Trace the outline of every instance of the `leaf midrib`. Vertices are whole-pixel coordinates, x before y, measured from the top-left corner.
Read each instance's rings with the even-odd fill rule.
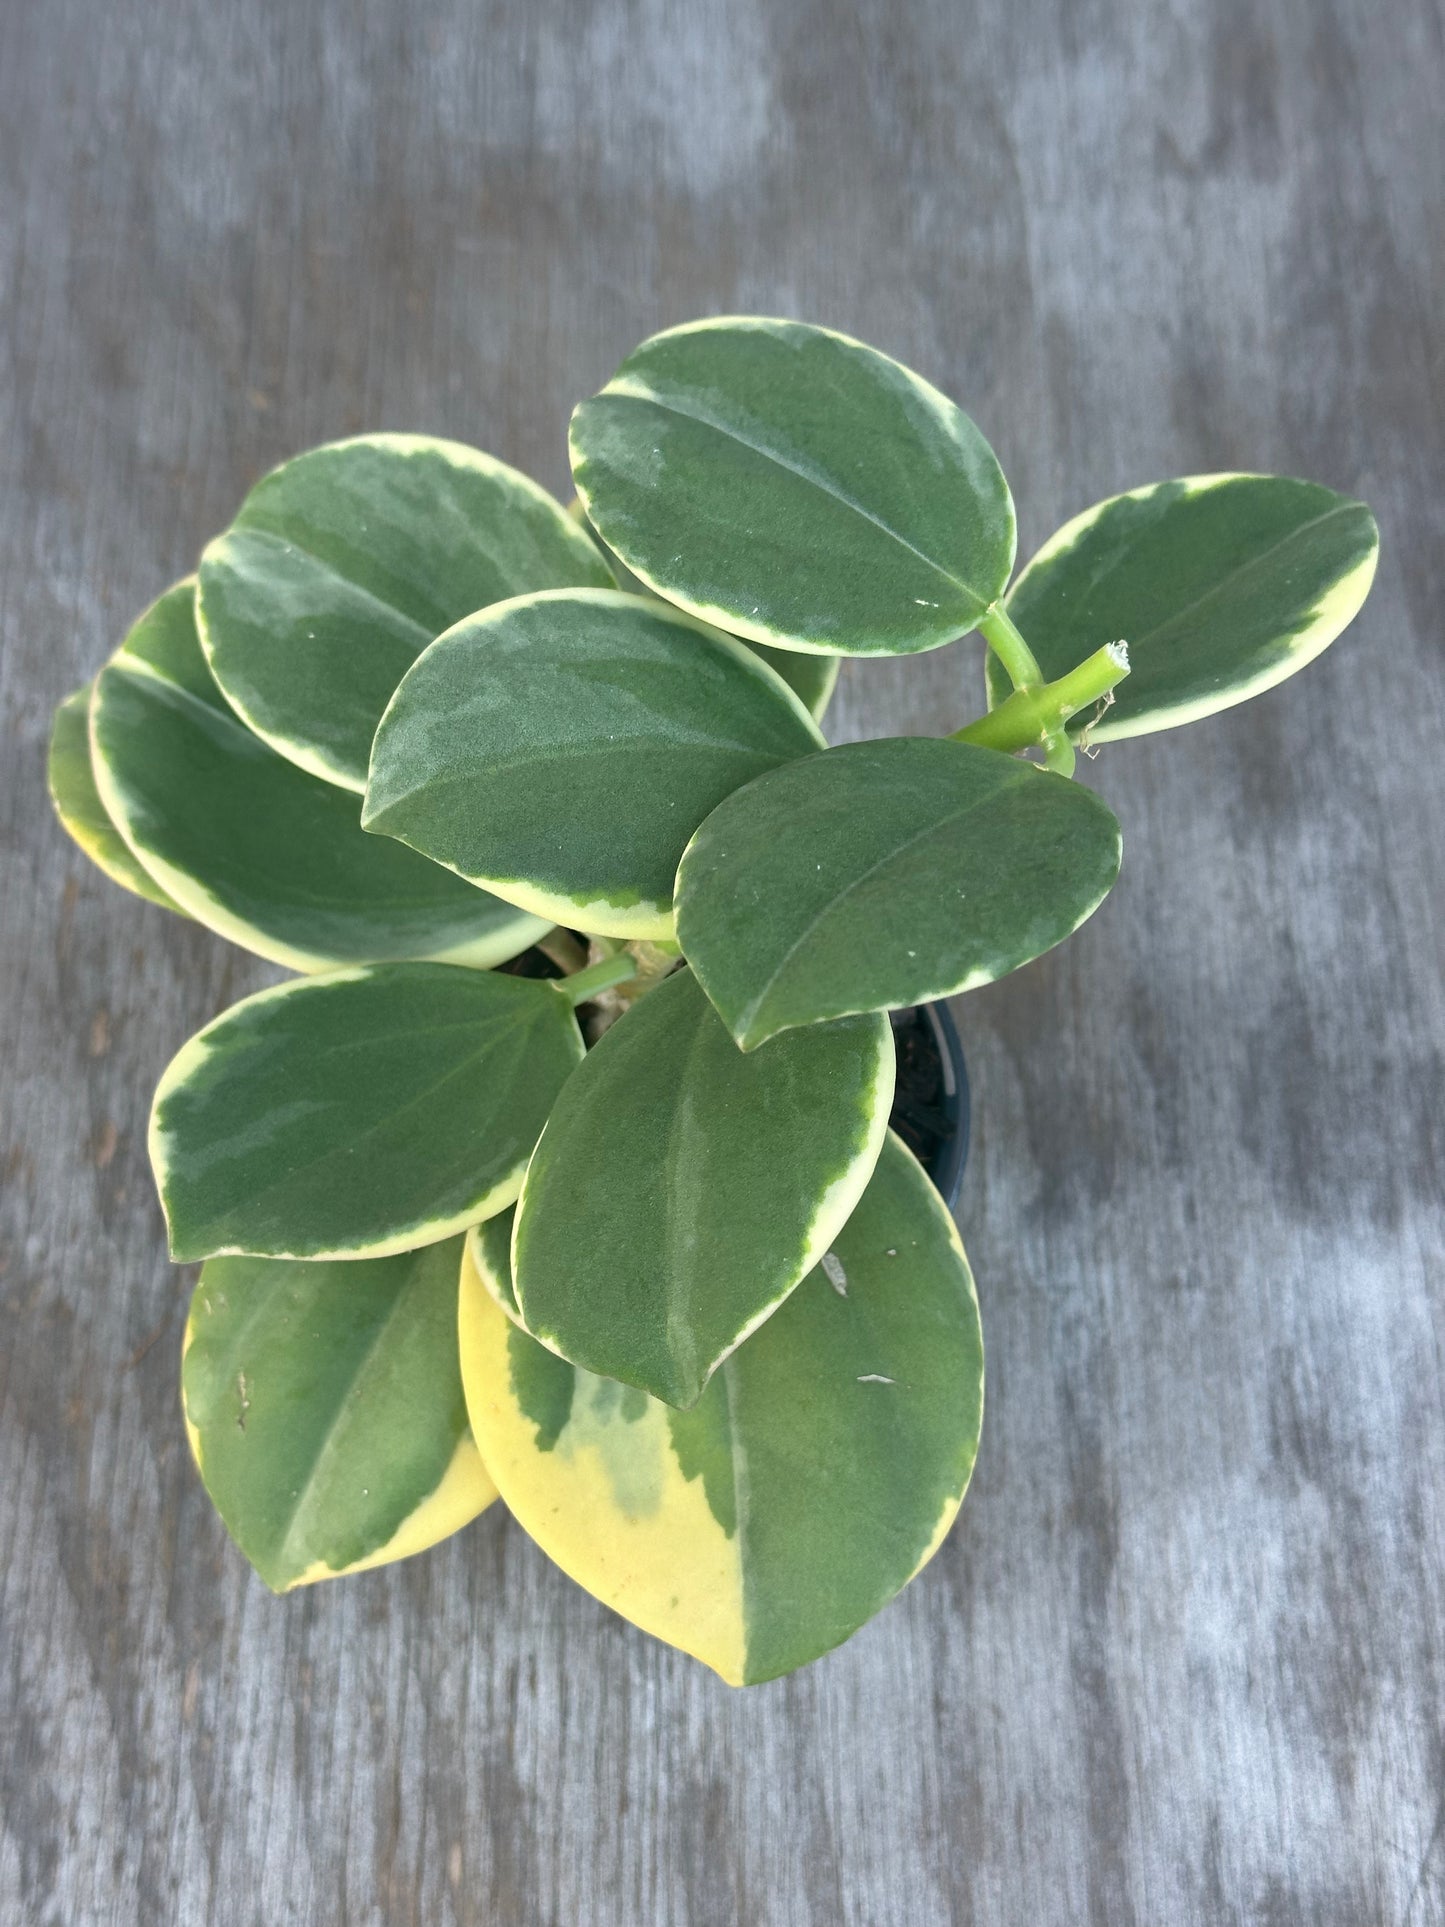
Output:
[[[282,534],[260,521],[238,519],[218,542],[227,542],[239,536],[255,539],[301,555],[326,577],[367,602],[397,618],[423,638],[422,647],[427,646],[451,624],[443,623],[443,629],[432,629],[392,601],[349,576],[333,563],[302,541],[289,534]]]
[[[667,1353],[673,1368],[684,1367],[691,1379],[698,1379],[698,1333],[696,1319],[690,1315],[687,1299],[691,1279],[687,1267],[678,1265],[679,1250],[686,1245],[688,1233],[700,1229],[690,1217],[683,1226],[682,1187],[676,1175],[680,1159],[699,1137],[706,1142],[706,1128],[700,1133],[695,1122],[688,1120],[688,1144],[679,1143],[693,1067],[706,1042],[705,1027],[709,1006],[700,998],[700,1008],[695,1012],[691,1036],[673,1082],[670,1109],[672,1120],[667,1139],[663,1252],[665,1257],[667,1285],[664,1330]],[[677,1345],[675,1334],[685,1332],[689,1340],[685,1358]]]
[[[1272,560],[1308,533],[1335,518],[1357,512],[1364,505],[1351,501],[1343,501],[1291,529],[1267,548],[1240,565],[1220,581],[1214,583],[1155,627],[1138,636],[1126,638],[1131,651],[1146,650],[1217,598],[1236,588],[1242,579]],[[1131,691],[1127,681],[1116,694],[1120,705],[1128,703]],[[1028,578],[1026,570],[1015,586],[1015,591]],[[1047,569],[1050,558],[1045,558],[1041,567]]]
[[[444,776],[429,776],[388,798],[376,812],[365,815],[363,827],[381,826],[393,811],[420,798],[440,798],[455,790],[465,790],[474,796],[480,785],[492,778],[558,765],[575,773],[578,759],[593,762],[624,755],[635,759],[644,753],[656,758],[661,749],[683,757],[702,751],[733,755],[742,760],[766,760],[772,769],[794,759],[791,752],[779,753],[772,750],[709,740],[690,743],[658,743],[656,738],[639,736],[597,746],[562,746],[532,755],[479,759],[478,764]]]
[[[990,599],[914,544],[878,516],[825,477],[787,459],[726,424],[693,408],[684,408],[665,401],[631,377],[627,386],[613,385],[607,392],[615,399],[638,401],[718,434],[782,470],[797,477],[860,517],[926,566],[969,600],[980,613],[988,608]]]
[[[311,1458],[305,1475],[298,1486],[294,1502],[283,1514],[286,1521],[285,1529],[274,1556],[279,1568],[286,1561],[307,1501],[320,1476],[323,1464],[335,1452],[346,1415],[348,1402],[366,1373],[399,1315],[410,1308],[410,1300],[418,1285],[414,1272],[400,1288],[394,1301],[372,1336],[335,1404],[324,1432]],[[392,1533],[388,1533],[358,1556],[364,1557],[384,1544],[396,1531],[394,1526]],[[415,1503],[421,1504],[429,1494],[424,1492]],[[398,1525],[411,1514],[404,1513]]]
[[[808,922],[780,958],[760,990],[739,1015],[739,1024],[745,1033],[749,1030],[761,1007],[771,993],[794,956],[824,922],[877,872],[929,837],[956,824],[975,811],[988,806],[1025,783],[1037,780],[1038,773],[1021,769],[1018,774],[1002,780],[985,794],[956,810],[935,819],[885,852],[832,897]]]
[[[466,1055],[438,1080],[400,1106],[348,1138],[344,1144],[335,1145],[308,1159],[288,1162],[284,1185],[289,1186],[301,1174],[313,1174],[391,1128],[420,1106],[431,1103],[458,1078],[471,1072],[497,1044],[491,1042]],[[392,1236],[433,1221],[432,1217],[424,1215],[396,1227]],[[281,1187],[273,1183],[252,1194],[250,1201],[252,1205],[260,1198],[274,1197]],[[219,1221],[227,1224],[235,1212],[232,1205]],[[528,1029],[535,1026],[536,1018],[528,1018],[524,1021]],[[520,1031],[523,1024],[516,1023],[512,1026]],[[505,1020],[498,1019],[488,1029]]]
[[[419,1039],[441,1036],[457,1029],[475,1034],[484,1028],[491,1029],[533,1022],[538,1013],[515,1014],[500,1012],[495,1014],[449,1019],[443,1022],[421,1025],[403,1024],[396,1028],[384,1031],[368,1031],[363,1035],[337,1041],[324,1047],[328,1056],[340,1057],[355,1051],[369,1053],[379,1045],[394,1043],[402,1039]],[[309,984],[303,979],[298,989],[309,989]]]

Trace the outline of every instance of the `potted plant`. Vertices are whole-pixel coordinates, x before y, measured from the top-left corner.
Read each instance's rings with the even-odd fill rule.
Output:
[[[741,1684],[777,1676],[845,1640],[922,1568],[958,1512],[979,1440],[983,1360],[975,1287],[947,1205],[889,1120],[896,1087],[893,1014],[928,1006],[1011,972],[1067,937],[1098,907],[1118,874],[1120,830],[1104,802],[1072,780],[1077,750],[1206,716],[1281,681],[1320,652],[1360,609],[1375,569],[1377,529],[1366,507],[1309,482],[1234,473],[1163,482],[1098,503],[1061,529],[1014,580],[1014,506],[996,458],[970,418],[908,369],[843,335],[786,321],[721,318],[653,337],[572,418],[573,511],[479,452],[440,440],[376,434],[310,451],[273,472],[55,721],[50,784],[65,827],[116,881],[300,974],[225,1011],[179,1051],[157,1089],[149,1142],[174,1258],[203,1263],[186,1330],[182,1398],[195,1461],[233,1539],[275,1591],[402,1557],[461,1527],[499,1495],[553,1559],[607,1604]],[[985,645],[987,708],[946,735],[827,746],[818,725],[842,657],[924,652],[978,631]],[[959,1142],[960,1079],[934,1060],[933,1152]]]

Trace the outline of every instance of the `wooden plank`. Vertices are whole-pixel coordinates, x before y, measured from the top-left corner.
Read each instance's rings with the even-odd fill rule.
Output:
[[[1432,0],[1226,0],[1120,9],[1054,0],[829,8],[814,0],[602,0],[575,10],[437,0],[406,8],[232,0],[0,7],[0,267],[9,378],[0,394],[0,1076],[0,1918],[28,1923],[787,1924],[1442,1922],[1445,1918],[1445,1413],[1442,1409],[1441,685],[1445,38]],[[185,1277],[167,1270],[142,1144],[150,1085],[181,1038],[272,973],[94,878],[49,821],[41,775],[49,713],[279,456],[366,425],[472,438],[563,489],[565,412],[655,326],[740,307],[840,324],[913,363],[978,415],[1016,485],[1026,549],[1086,501],[1159,475],[1245,465],[1301,472],[1370,498],[1386,533],[1379,589],[1359,629],[1298,683],[1189,732],[1109,749],[1089,774],[1125,823],[1126,871],[1112,902],[1067,948],[961,1006],[979,1123],[961,1214],[984,1296],[991,1389],[976,1491],[930,1573],[848,1648],[791,1680],[739,1695],[605,1615],[498,1517],[410,1565],[274,1603],[228,1547],[189,1467],[174,1402]],[[833,727],[848,737],[951,726],[977,702],[976,645],[914,662],[848,666]]]

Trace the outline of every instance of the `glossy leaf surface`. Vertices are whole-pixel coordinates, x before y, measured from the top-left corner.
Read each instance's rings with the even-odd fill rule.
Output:
[[[889,357],[828,330],[787,321],[732,317],[697,323],[654,336],[630,356],[603,390],[574,411],[570,438],[574,482],[590,521],[629,569],[664,598],[737,635],[772,646],[853,655],[909,653],[936,647],[971,629],[1004,588],[1012,565],[1015,539],[1013,504],[994,455],[973,422],[938,391]]]
[[[466,1234],[467,1259],[481,1283],[507,1317],[519,1325],[523,1324],[512,1281],[511,1264],[511,1245],[515,1216],[514,1206],[470,1228]]]
[[[150,1146],[175,1260],[236,1253],[303,1258],[379,1256],[437,1241],[511,1204],[552,1103],[583,1055],[583,1043],[566,997],[547,982],[436,965],[395,963],[288,983],[243,1000],[196,1035],[174,1059],[161,1080],[152,1112]]]
[[[360,826],[360,801],[277,755],[247,729],[220,694],[201,651],[195,627],[193,583],[185,581],[166,593],[140,618],[96,683],[90,716],[95,772],[106,807],[136,858],[186,911],[221,935],[271,960],[301,970],[399,958],[439,958],[488,967],[516,955],[550,927],[548,923],[484,893],[397,845],[367,836]]]
[[[1004,975],[1066,938],[1098,905],[1118,875],[1119,826],[1105,804],[1074,782],[999,752],[945,740],[899,737],[839,747],[772,773],[729,798],[701,827],[684,856],[678,879],[678,936],[699,980],[742,1047],[750,1050],[782,1030],[857,1011],[899,1008],[968,990]]]
[[[815,720],[821,722],[835,691],[841,666],[841,656],[776,648],[757,642],[740,639],[785,681],[803,703]]]
[[[1062,527],[1023,570],[1008,596],[1008,609],[1049,679],[1063,675],[1105,642],[1126,641],[1131,671],[1091,731],[1095,742],[1127,737],[1187,723],[1245,700],[1279,683],[1316,657],[1353,619],[1367,596],[1377,561],[1378,530],[1368,507],[1316,484],[1274,476],[1223,474],[1161,483],[1102,501]],[[990,702],[996,705],[1010,693],[1008,678],[991,655],[988,664]],[[1068,726],[1076,736],[1090,726],[1092,713],[1083,713]]]
[[[670,937],[673,890],[678,858],[695,828],[722,798],[763,771],[817,749],[823,738],[799,701],[746,648],[649,599],[608,591],[560,591],[516,600],[468,619],[434,643],[403,680],[378,730],[363,821],[512,902],[567,926],[619,937]]]
[[[164,908],[185,914],[135,857],[113,823],[97,790],[92,766],[88,719],[93,683],[64,698],[55,713],[47,761],[47,784],[58,819],[69,836],[100,870],[121,887]]]
[[[890,1134],[862,1200],[833,1243],[829,1271],[817,1268],[755,1335],[724,1361],[693,1409],[682,1413],[630,1387],[576,1368],[546,1350],[505,1317],[469,1261],[462,1269],[461,1365],[474,1432],[503,1498],[525,1529],[580,1584],[645,1630],[696,1656],[734,1684],[760,1682],[803,1664],[843,1641],[886,1603],[927,1561],[951,1525],[972,1471],[982,1412],[983,1354],[973,1282],[951,1219],[913,1156]]]
[[[374,729],[399,680],[434,637],[476,609],[525,591],[610,580],[593,546],[554,500],[519,472],[461,444],[418,436],[378,434],[322,446],[281,465],[250,490],[232,526],[201,555],[199,601],[203,639],[220,688],[251,728],[283,755],[327,780],[358,792],[364,789]]]
[[[192,1301],[183,1362],[183,1401],[192,1448],[204,1482],[233,1539],[273,1591],[390,1562],[430,1546],[475,1518],[497,1495],[470,1436],[460,1375],[457,1338],[459,1239],[455,1238],[424,1250],[360,1262],[316,1264],[228,1256],[207,1262]]]
[[[836,687],[841,661],[836,655],[777,648],[739,638],[749,648],[778,673],[804,704],[816,721],[821,722]],[[579,498],[574,497],[568,512],[592,536],[619,588],[629,593],[650,596],[654,594],[607,546],[587,521]]]
[[[888,1020],[874,1015],[799,1031],[748,1057],[740,1053],[689,971],[667,978],[604,1034],[559,1099],[529,1168],[514,1228],[512,1255],[517,1302],[527,1328],[572,1361],[684,1407],[692,1403],[719,1362],[774,1310],[820,1258],[849,1215],[873,1169],[886,1128],[894,1087],[894,1055]]]

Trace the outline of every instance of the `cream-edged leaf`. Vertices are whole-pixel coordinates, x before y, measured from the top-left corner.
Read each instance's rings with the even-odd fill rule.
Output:
[[[1005,586],[1014,556],[1015,524],[1010,494],[992,450],[969,417],[919,376],[876,350],[829,330],[786,320],[724,316],[667,331],[641,344],[602,391],[573,412],[570,440],[574,484],[589,520],[629,570],[662,597],[733,634],[773,647],[849,655],[910,653],[935,648],[974,627]]]
[[[808,709],[815,721],[821,723],[836,688],[842,659],[835,655],[771,647],[762,643],[739,638],[786,682]],[[567,512],[593,537],[618,587],[626,592],[646,596],[655,594],[609,548],[587,520],[579,498],[574,496]]]
[[[481,1283],[507,1317],[525,1329],[512,1284],[511,1263],[511,1245],[516,1207],[511,1207],[470,1228],[466,1234],[467,1259]]]
[[[552,498],[519,471],[460,443],[415,435],[373,434],[326,445],[299,455],[268,474],[248,494],[230,528],[208,546],[201,557],[199,602],[203,640],[219,685],[251,728],[281,754],[320,777],[359,793],[365,786],[372,736],[391,694],[414,659],[441,632],[477,609],[526,591],[580,584],[604,585],[611,578],[590,541]]]
[[[549,982],[433,964],[390,964],[293,981],[243,1000],[198,1033],[168,1066],[155,1096],[150,1129],[151,1157],[177,1261],[230,1253],[308,1259],[380,1256],[438,1241],[513,1203],[550,1107],[583,1056],[582,1040],[566,997]]]
[[[497,1496],[470,1434],[459,1370],[457,1328],[459,1237],[415,1252],[348,1263],[302,1263],[246,1257],[215,1258],[204,1265],[188,1319],[182,1372],[184,1412],[197,1466],[227,1529],[268,1586],[276,1591],[384,1564],[423,1550],[468,1523]]]
[[[1120,862],[1120,826],[1099,798],[1062,776],[975,744],[914,737],[843,745],[769,773],[727,799],[701,826],[684,855],[677,882],[677,933],[699,981],[743,1048],[751,1050],[782,1030],[860,1011],[900,1008],[952,995],[995,980],[1064,940],[1095,910],[1114,882]]]
[[[1230,707],[1279,683],[1314,659],[1354,619],[1369,592],[1378,555],[1378,529],[1368,507],[1314,483],[1269,475],[1219,474],[1157,483],[1102,501],[1063,526],[1028,563],[1009,592],[1007,607],[1050,681],[1075,667],[1104,643],[1126,642],[1131,670],[1106,709],[1079,713],[1069,728],[1098,742],[1174,727]],[[1008,678],[992,654],[988,662],[989,702],[996,705],[1011,692]]]
[[[506,1504],[543,1550],[596,1597],[650,1633],[696,1656],[734,1685],[766,1680],[808,1662],[850,1636],[905,1585],[937,1548],[957,1513],[973,1466],[982,1414],[983,1352],[974,1285],[950,1216],[912,1155],[890,1134],[861,1201],[830,1247],[830,1267],[813,1271],[769,1321],[725,1361],[686,1413],[557,1358],[507,1317],[469,1259],[463,1266],[460,1322],[463,1377],[474,1434]]]
[[[72,693],[56,707],[47,760],[47,785],[57,817],[71,839],[105,875],[121,887],[164,908],[186,914],[136,858],[110,818],[96,786],[92,764],[88,721],[93,682]]]
[[[605,1033],[557,1101],[527,1174],[513,1232],[513,1272],[520,1315],[529,1330],[576,1364],[643,1389],[675,1406],[690,1406],[722,1359],[773,1313],[827,1249],[867,1184],[883,1140],[893,1096],[895,1065],[890,1026],[880,1015],[795,1031],[744,1057],[688,970],[664,980]]]
[[[722,798],[763,771],[815,750],[823,739],[800,700],[746,647],[656,602],[612,590],[567,590],[518,598],[469,618],[433,643],[403,679],[377,731],[363,821],[368,829],[398,838],[492,893],[560,924],[620,938],[669,938],[672,932],[672,890],[678,860],[693,830]]]
[[[184,910],[217,933],[274,962],[307,972],[353,962],[430,958],[488,967],[518,954],[551,927],[548,922],[488,895],[402,847],[367,836],[360,826],[360,800],[282,759],[249,731],[219,692],[196,638],[193,578],[168,591],[139,619],[95,683],[90,710],[91,748],[98,792],[133,857]]]

